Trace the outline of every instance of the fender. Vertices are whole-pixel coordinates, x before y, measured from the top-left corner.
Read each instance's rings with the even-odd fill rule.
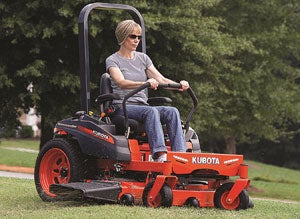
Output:
[[[129,161],[131,160],[130,152],[128,144],[128,141],[125,136],[115,136],[114,125],[96,125],[96,123],[89,121],[84,119],[86,118],[80,119],[68,118],[60,121],[56,124],[55,129],[62,130],[68,135],[77,140],[80,148],[83,153],[101,158],[116,160],[120,160]]]

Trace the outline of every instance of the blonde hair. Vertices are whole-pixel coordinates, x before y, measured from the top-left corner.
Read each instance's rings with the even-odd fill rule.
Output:
[[[130,34],[132,33],[135,28],[137,28],[140,33],[142,32],[141,27],[139,24],[132,20],[125,20],[121,22],[117,25],[117,27],[115,31],[115,35],[117,39],[119,45],[122,45]]]

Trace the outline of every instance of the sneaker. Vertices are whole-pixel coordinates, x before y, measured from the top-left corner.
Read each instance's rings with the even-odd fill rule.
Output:
[[[153,160],[156,162],[163,162],[167,161],[167,155],[168,154],[164,153],[161,155],[156,159]]]

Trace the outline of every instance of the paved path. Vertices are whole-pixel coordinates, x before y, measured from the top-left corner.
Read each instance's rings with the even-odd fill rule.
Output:
[[[33,174],[27,173],[10,172],[8,172],[10,171],[0,171],[0,177],[11,177],[15,178],[28,179],[34,179],[34,178]]]

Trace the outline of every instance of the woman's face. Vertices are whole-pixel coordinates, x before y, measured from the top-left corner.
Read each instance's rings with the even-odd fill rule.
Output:
[[[138,28],[134,28],[132,32],[129,35],[125,41],[123,45],[125,47],[129,50],[134,51],[135,51],[140,41],[142,36],[141,37],[141,32]]]

